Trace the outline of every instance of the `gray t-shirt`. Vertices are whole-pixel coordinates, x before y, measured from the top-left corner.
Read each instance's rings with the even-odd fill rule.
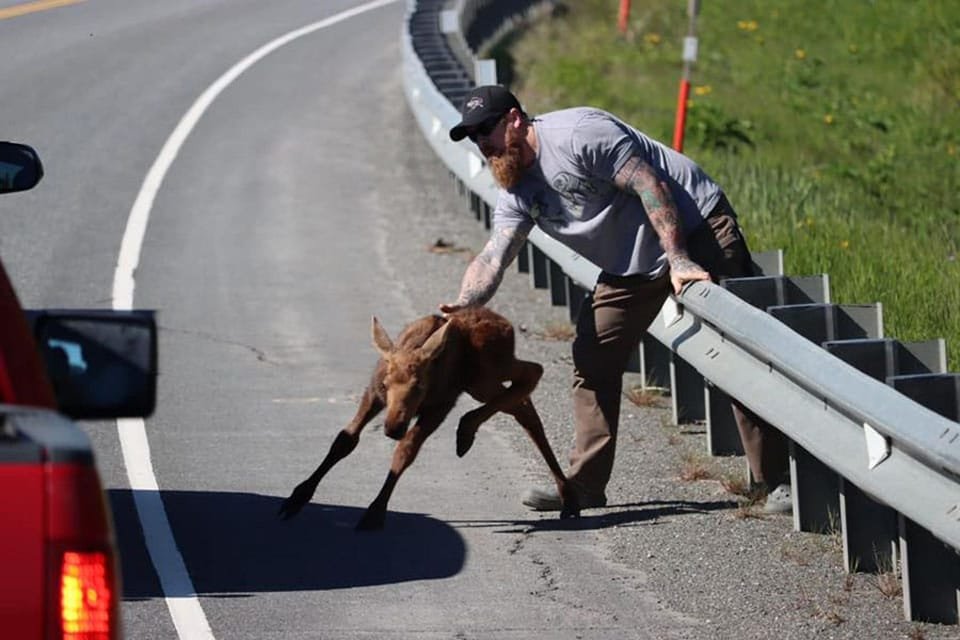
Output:
[[[646,274],[654,278],[667,271],[666,257],[639,197],[625,193],[614,185],[614,177],[629,157],[638,156],[653,167],[667,184],[679,211],[680,221],[688,236],[713,209],[722,195],[720,187],[693,161],[649,137],[606,112],[594,108],[580,107],[546,113],[533,120],[539,148],[536,160],[514,188],[500,191],[493,217],[494,229],[520,228],[528,232],[535,224],[548,234],[599,266],[603,271],[616,275]]]

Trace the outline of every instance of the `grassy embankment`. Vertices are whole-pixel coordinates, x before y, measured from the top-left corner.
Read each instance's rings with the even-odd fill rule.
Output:
[[[684,150],[724,186],[740,216],[753,251],[783,248],[788,274],[829,273],[834,303],[883,303],[886,335],[907,341],[946,337],[950,370],[960,371],[960,12],[954,0],[783,0],[774,4],[757,0],[704,0],[698,22],[699,55],[693,71]],[[634,1],[627,36],[618,33],[616,0],[575,0],[558,16],[540,21],[503,42],[495,51],[501,74],[531,113],[584,103],[608,109],[659,140],[671,143],[681,69],[682,40],[688,29],[685,0]]]

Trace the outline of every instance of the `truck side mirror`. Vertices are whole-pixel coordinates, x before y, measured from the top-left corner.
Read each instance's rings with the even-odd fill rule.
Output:
[[[100,419],[126,417],[148,417],[154,410],[156,402],[157,351],[157,331],[153,311],[71,310],[27,311],[28,318],[32,321],[35,339],[45,362],[60,412],[74,419]]]
[[[0,141],[0,194],[29,190],[39,182],[43,175],[43,168],[38,155],[34,149],[26,145],[12,142]]]

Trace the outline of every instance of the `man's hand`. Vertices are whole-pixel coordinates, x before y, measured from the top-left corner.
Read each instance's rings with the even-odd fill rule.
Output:
[[[490,300],[499,286],[506,268],[517,256],[527,237],[527,231],[521,231],[515,227],[500,229],[495,228],[483,249],[468,265],[463,277],[457,302],[451,303],[442,303],[437,307],[445,316],[468,307],[482,306]]]
[[[709,281],[712,279],[709,273],[688,257],[684,256],[674,256],[669,260],[670,266],[670,276],[675,294],[679,295],[685,283],[697,281]]]

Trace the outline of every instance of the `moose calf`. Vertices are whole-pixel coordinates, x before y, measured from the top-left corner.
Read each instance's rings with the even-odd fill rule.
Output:
[[[434,315],[421,318],[407,325],[393,343],[375,316],[372,325],[373,341],[381,356],[360,401],[357,413],[347,427],[340,431],[319,467],[293,491],[280,508],[279,514],[284,520],[293,517],[310,501],[320,481],[335,464],[352,452],[365,425],[386,407],[384,430],[386,435],[398,441],[386,481],[358,524],[359,531],[383,528],[389,498],[401,474],[411,465],[424,441],[441,424],[464,391],[483,404],[461,416],[456,435],[457,456],[463,457],[472,445],[478,428],[498,411],[512,415],[527,432],[548,465],[563,501],[562,518],[579,516],[579,510],[575,493],[562,471],[546,437],[541,420],[529,397],[544,372],[539,364],[516,359],[513,327],[507,319],[484,307],[460,310],[446,318]]]

